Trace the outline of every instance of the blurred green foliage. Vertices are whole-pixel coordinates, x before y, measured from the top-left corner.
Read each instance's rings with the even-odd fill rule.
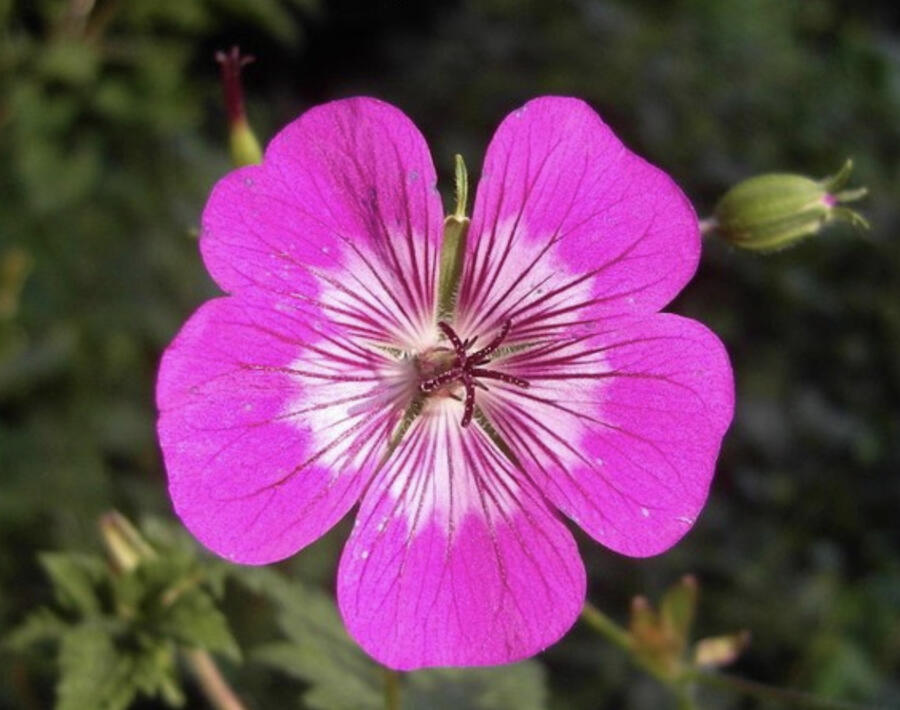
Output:
[[[779,170],[822,176],[851,156],[872,197],[860,207],[874,227],[868,242],[839,227],[790,251],[762,259],[710,242],[697,278],[671,308],[708,322],[728,344],[737,373],[738,409],[708,506],[693,532],[669,554],[648,561],[620,558],[582,537],[593,602],[622,621],[632,594],[658,594],[685,571],[695,572],[705,591],[697,634],[749,627],[754,640],[734,670],[754,679],[892,707],[900,704],[900,476],[900,60],[896,2],[825,0],[462,0],[427,3],[370,0],[0,0],[0,635],[52,600],[37,552],[96,550],[95,520],[107,507],[171,516],[154,434],[153,381],[159,354],[193,308],[215,292],[200,263],[193,233],[209,187],[229,168],[213,51],[236,43],[259,58],[247,71],[249,115],[262,139],[312,103],[359,92],[379,96],[400,105],[427,133],[446,188],[452,185],[452,154],[463,153],[474,177],[493,128],[516,104],[541,93],[574,94],[590,101],[630,146],[671,173],[705,215],[728,186],[752,174]],[[549,685],[549,708],[663,708],[659,689],[589,631],[580,627],[540,657]],[[320,692],[299,653],[282,668],[291,683],[258,660],[228,670],[256,707],[290,707],[303,692],[311,708]],[[0,656],[0,707],[46,708],[52,699],[52,655],[5,651]],[[224,608],[242,648],[282,643],[277,606],[229,585]],[[331,589],[341,527],[283,567],[309,589]],[[704,707],[746,707],[732,696],[704,695]]]
[[[180,707],[186,702],[177,674],[178,649],[201,649],[218,652],[235,661],[241,653],[215,600],[222,595],[226,563],[198,560],[195,546],[185,532],[175,533],[157,521],[149,523],[149,542],[141,541],[146,552],[131,551],[124,555],[121,547],[108,560],[98,555],[75,553],[43,553],[39,559],[55,590],[54,605],[33,611],[6,641],[13,651],[25,652],[35,645],[50,642],[58,646],[57,709],[66,710],[126,710],[139,695],[158,696],[166,705]]]

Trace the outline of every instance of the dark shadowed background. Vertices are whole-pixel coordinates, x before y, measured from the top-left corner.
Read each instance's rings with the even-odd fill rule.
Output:
[[[857,165],[853,183],[868,185],[872,196],[859,207],[874,226],[866,239],[840,226],[790,251],[764,257],[708,242],[698,276],[670,308],[706,322],[725,340],[734,362],[739,403],[708,505],[691,534],[671,552],[650,560],[626,560],[579,536],[590,576],[589,599],[620,621],[633,594],[657,595],[686,571],[698,575],[702,588],[698,634],[751,629],[754,641],[732,671],[761,681],[889,707],[900,706],[900,11],[889,0],[467,1],[431,3],[396,0],[0,0],[0,635],[52,595],[35,557],[42,550],[98,550],[96,517],[113,506],[134,518],[171,515],[154,429],[153,381],[160,353],[195,306],[216,293],[200,262],[194,231],[209,188],[229,167],[214,50],[237,44],[258,59],[246,72],[249,117],[262,141],[310,105],[341,96],[369,94],[397,104],[420,126],[430,143],[445,187],[450,186],[453,153],[463,153],[474,176],[493,129],[508,112],[535,94],[569,94],[587,99],[630,147],[671,174],[705,216],[725,189],[743,177],[777,169],[824,177],[852,155]],[[580,626],[542,656],[551,708],[663,708],[662,692],[601,638]],[[39,708],[51,705],[55,673],[51,648],[27,654],[0,651],[0,708]],[[227,670],[254,708],[297,707],[304,683],[250,662]],[[282,567],[289,573],[331,590],[336,558],[348,526],[344,525]],[[259,617],[235,592],[224,603],[242,646],[266,639]],[[704,708],[757,707],[730,694],[706,693]],[[204,707],[192,690],[189,705]]]

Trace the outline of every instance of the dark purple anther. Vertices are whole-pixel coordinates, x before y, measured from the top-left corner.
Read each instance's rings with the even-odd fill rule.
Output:
[[[490,362],[490,357],[505,340],[511,330],[511,321],[506,321],[496,336],[482,349],[468,357],[466,350],[477,338],[467,339],[464,343],[449,324],[441,320],[437,325],[454,347],[455,359],[452,368],[441,374],[420,383],[420,389],[428,394],[459,380],[465,388],[464,411],[460,426],[467,427],[473,418],[475,403],[475,386],[487,389],[477,378],[492,379],[525,388],[530,386],[526,380],[502,372],[478,367]]]

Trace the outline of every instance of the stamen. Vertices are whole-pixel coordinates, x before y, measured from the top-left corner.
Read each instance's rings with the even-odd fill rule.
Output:
[[[466,394],[464,404],[464,413],[460,425],[464,428],[468,426],[474,413],[474,406],[475,392],[474,381],[470,375],[467,374],[463,376],[463,383],[465,387]]]
[[[460,361],[460,364],[464,363],[466,359],[466,348],[450,325],[444,321],[439,321],[438,326],[451,342],[454,348],[456,354]]]
[[[473,368],[470,371],[471,376],[498,380],[524,388],[528,388],[530,385],[528,381],[502,372],[480,368]]]
[[[457,381],[463,385],[465,391],[463,416],[461,422],[461,427],[467,427],[473,418],[475,409],[475,388],[488,389],[478,378],[491,379],[524,388],[530,387],[528,381],[499,371],[478,367],[489,363],[491,356],[505,340],[511,329],[511,321],[506,321],[497,334],[485,347],[468,356],[466,350],[479,339],[475,336],[462,341],[453,328],[446,321],[439,321],[437,325],[453,346],[455,359],[452,367],[444,373],[420,382],[420,390],[425,393],[432,393]]]
[[[462,376],[464,371],[461,367],[454,367],[454,368],[431,379],[423,381],[420,385],[420,389],[424,392],[430,392],[454,381]]]
[[[507,337],[511,327],[511,321],[507,320],[496,337],[484,348],[476,352],[471,358],[472,361],[482,361],[493,353]]]

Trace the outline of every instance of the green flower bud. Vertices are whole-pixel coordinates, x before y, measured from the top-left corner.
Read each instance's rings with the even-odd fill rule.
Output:
[[[103,541],[113,567],[120,572],[130,572],[136,568],[142,560],[153,559],[157,554],[129,520],[116,511],[111,511],[101,516],[98,523]]]
[[[229,150],[232,163],[237,167],[248,165],[259,164],[262,160],[262,152],[259,143],[247,122],[245,120],[236,122],[229,127]]]
[[[804,176],[792,174],[768,174],[754,177],[738,183],[721,198],[715,209],[713,226],[717,234],[733,244],[742,248],[761,251],[772,251],[788,247],[807,237],[817,234],[824,226],[832,222],[843,221],[868,230],[869,224],[860,214],[841,205],[863,198],[868,193],[866,188],[842,190],[852,171],[853,163],[849,158],[837,174],[819,181]]]
[[[236,45],[227,52],[216,52],[215,59],[219,63],[229,130],[229,150],[233,165],[239,167],[247,165],[258,164],[262,161],[262,151],[246,117],[243,87],[241,79],[241,72],[243,67],[254,61],[254,57],[241,54]]]

